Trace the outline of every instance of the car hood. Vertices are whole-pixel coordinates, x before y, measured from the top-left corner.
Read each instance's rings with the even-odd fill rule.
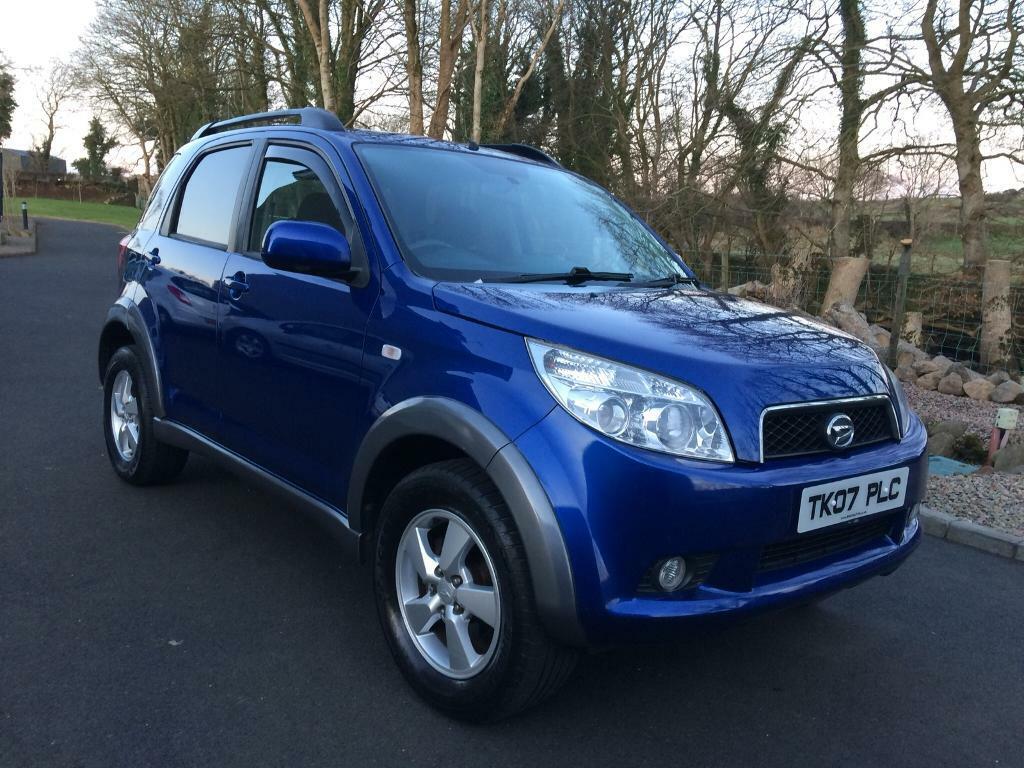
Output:
[[[647,369],[697,386],[712,398],[727,424],[739,459],[758,460],[760,414],[766,406],[888,392],[888,379],[874,352],[855,338],[808,317],[760,303],[701,289],[653,289],[603,286],[572,287],[548,284],[502,285],[439,283],[434,288],[435,305],[439,311]]]

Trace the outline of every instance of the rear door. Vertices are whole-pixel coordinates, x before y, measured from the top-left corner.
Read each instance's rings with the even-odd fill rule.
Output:
[[[219,429],[216,377],[217,300],[220,280],[227,257],[233,247],[240,187],[249,172],[253,154],[252,141],[234,141],[206,146],[192,157],[174,191],[175,196],[159,230],[146,243],[137,278],[142,290],[140,306],[149,325],[161,371],[167,417],[214,438]]]
[[[251,190],[246,193],[240,236],[247,241],[246,247],[228,256],[220,300],[219,356],[224,443],[229,448],[306,491],[339,507],[357,441],[366,429],[369,390],[362,372],[363,342],[367,318],[375,300],[379,283],[369,268],[365,247],[348,201],[345,178],[333,148],[326,144],[290,142],[283,139],[265,144]],[[316,221],[337,228],[349,240],[358,277],[351,281],[280,271],[265,265],[260,254],[264,233],[273,222],[284,220]]]

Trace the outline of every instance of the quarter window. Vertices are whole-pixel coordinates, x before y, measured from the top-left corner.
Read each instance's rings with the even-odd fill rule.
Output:
[[[260,251],[267,228],[276,221],[287,220],[318,222],[333,227],[343,234],[347,234],[342,218],[325,185],[311,168],[296,161],[277,158],[268,158],[264,166],[251,227],[249,251]]]
[[[176,234],[192,239],[223,247],[228,244],[233,212],[239,186],[246,172],[250,155],[250,147],[244,146],[214,151],[202,157],[186,183],[179,208],[175,230]]]

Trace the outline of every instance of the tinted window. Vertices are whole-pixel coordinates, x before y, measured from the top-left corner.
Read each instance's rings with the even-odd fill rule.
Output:
[[[311,221],[329,225],[346,235],[341,217],[324,184],[314,171],[305,165],[294,161],[274,158],[266,161],[262,172],[250,236],[249,249],[253,251],[260,250],[265,232],[274,221],[287,220]]]
[[[483,154],[380,144],[362,144],[356,148],[373,182],[405,258],[416,272],[441,280],[493,279],[526,273],[559,273],[583,266],[593,271],[628,272],[637,280],[648,280],[683,273],[680,262],[624,207],[597,186],[560,169]]]
[[[227,246],[233,211],[239,186],[246,172],[251,149],[246,146],[215,151],[203,157],[193,171],[186,184],[182,197],[175,230],[177,234],[221,246]]]

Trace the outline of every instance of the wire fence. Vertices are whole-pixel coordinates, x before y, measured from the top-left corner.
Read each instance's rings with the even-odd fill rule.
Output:
[[[912,273],[908,280],[905,312],[921,312],[922,319],[920,347],[932,355],[942,355],[984,374],[1008,367],[982,364],[980,357],[980,338],[982,322],[982,284],[978,281],[967,281],[952,275]],[[868,322],[890,329],[898,283],[897,268],[872,264],[860,287],[855,307],[866,316]],[[733,258],[725,260],[727,266],[724,271],[721,257],[691,264],[701,280],[715,287],[725,289],[754,281],[769,285],[772,281],[771,265]],[[1024,358],[1024,285],[1009,288],[1012,321],[1008,368],[1011,373],[1020,371]],[[803,274],[801,308],[812,314],[819,314],[831,275],[827,263],[817,263]]]

